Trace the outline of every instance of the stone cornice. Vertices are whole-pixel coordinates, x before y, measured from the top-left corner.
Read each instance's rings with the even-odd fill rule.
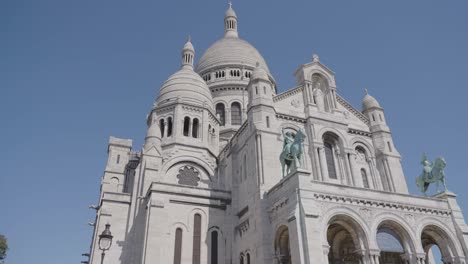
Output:
[[[208,199],[213,200],[219,200],[223,201],[228,204],[230,203],[231,199],[231,192],[229,191],[218,189],[197,187],[184,185],[167,183],[159,182],[153,182],[148,192],[147,196],[149,196],[151,192],[171,194],[175,194],[179,196],[184,196],[200,198]]]
[[[348,133],[353,134],[366,136],[368,137],[372,137],[372,133],[360,130],[349,128],[348,129]]]
[[[288,120],[301,123],[306,123],[306,119],[299,117],[289,115],[285,114],[278,113],[277,112],[276,117],[280,119]]]
[[[452,214],[450,210],[446,210],[437,208],[429,207],[424,207],[415,205],[386,201],[372,199],[368,199],[357,197],[353,197],[334,194],[322,193],[314,193],[313,195],[316,200],[338,203],[356,205],[368,207],[372,207],[386,209],[390,209],[408,212],[411,212],[427,214],[433,214],[445,216],[449,216]]]

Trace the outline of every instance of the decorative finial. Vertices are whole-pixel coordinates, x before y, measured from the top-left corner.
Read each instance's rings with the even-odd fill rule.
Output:
[[[317,54],[313,54],[313,62],[319,62],[319,56]]]
[[[230,0],[228,4],[230,9],[231,7],[232,9],[232,2]]]
[[[188,37],[187,42],[191,42],[191,35],[189,33]]]
[[[365,95],[368,95],[368,89],[366,88],[364,88],[365,92]]]

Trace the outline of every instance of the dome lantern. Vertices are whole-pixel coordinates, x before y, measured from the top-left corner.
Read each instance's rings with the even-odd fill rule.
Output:
[[[187,67],[193,69],[193,64],[195,52],[194,48],[191,42],[191,37],[189,36],[187,41],[182,50],[182,67]]]
[[[233,3],[229,2],[229,7],[225,14],[224,22],[225,30],[225,37],[232,37],[236,38],[238,37],[237,24],[237,17],[235,12],[232,8],[232,4]]]

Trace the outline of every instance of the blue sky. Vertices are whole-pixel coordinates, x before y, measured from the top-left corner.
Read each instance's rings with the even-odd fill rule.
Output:
[[[8,236],[10,248],[7,264],[48,263],[78,263],[83,259],[80,255],[88,249],[93,229],[85,224],[94,220],[93,211],[86,206],[97,202],[101,177],[105,166],[107,141],[110,135],[134,139],[134,149],[140,149],[145,133],[145,119],[165,79],[179,68],[180,51],[188,35],[192,36],[197,59],[208,46],[223,35],[223,17],[228,1],[201,1],[47,0],[37,1],[5,0],[0,2],[0,115],[2,122],[0,164],[2,171],[0,178],[0,232]],[[402,155],[405,174],[412,193],[417,194],[414,182],[421,169],[419,164],[422,152],[427,152],[430,159],[442,154],[448,162],[446,171],[448,188],[458,194],[458,202],[468,216],[468,181],[466,177],[467,143],[463,139],[468,133],[466,102],[468,78],[468,28],[468,1],[399,1],[356,0],[352,1],[244,1],[233,2],[239,21],[240,36],[255,45],[265,58],[281,92],[295,85],[293,73],[299,65],[310,61],[313,53],[319,54],[322,62],[336,72],[338,92],[360,110],[364,87],[385,107],[387,120],[392,130],[396,147]]]

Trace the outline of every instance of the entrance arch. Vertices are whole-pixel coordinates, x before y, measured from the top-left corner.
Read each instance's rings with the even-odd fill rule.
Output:
[[[275,241],[275,257],[277,261],[276,263],[281,264],[291,264],[290,244],[288,227],[286,226],[280,226],[276,232]]]
[[[438,247],[441,255],[441,259],[435,259],[435,263],[453,263],[453,260],[456,255],[455,245],[449,235],[441,228],[435,225],[428,225],[423,228],[421,235],[421,245],[424,250],[426,254],[426,263],[431,263],[427,261],[429,261],[433,255],[432,251],[434,247]]]
[[[366,234],[361,226],[352,217],[345,215],[337,215],[330,218],[327,230],[327,241],[330,247],[328,258],[329,264],[359,264],[363,261],[365,249],[368,248],[368,240]]]

